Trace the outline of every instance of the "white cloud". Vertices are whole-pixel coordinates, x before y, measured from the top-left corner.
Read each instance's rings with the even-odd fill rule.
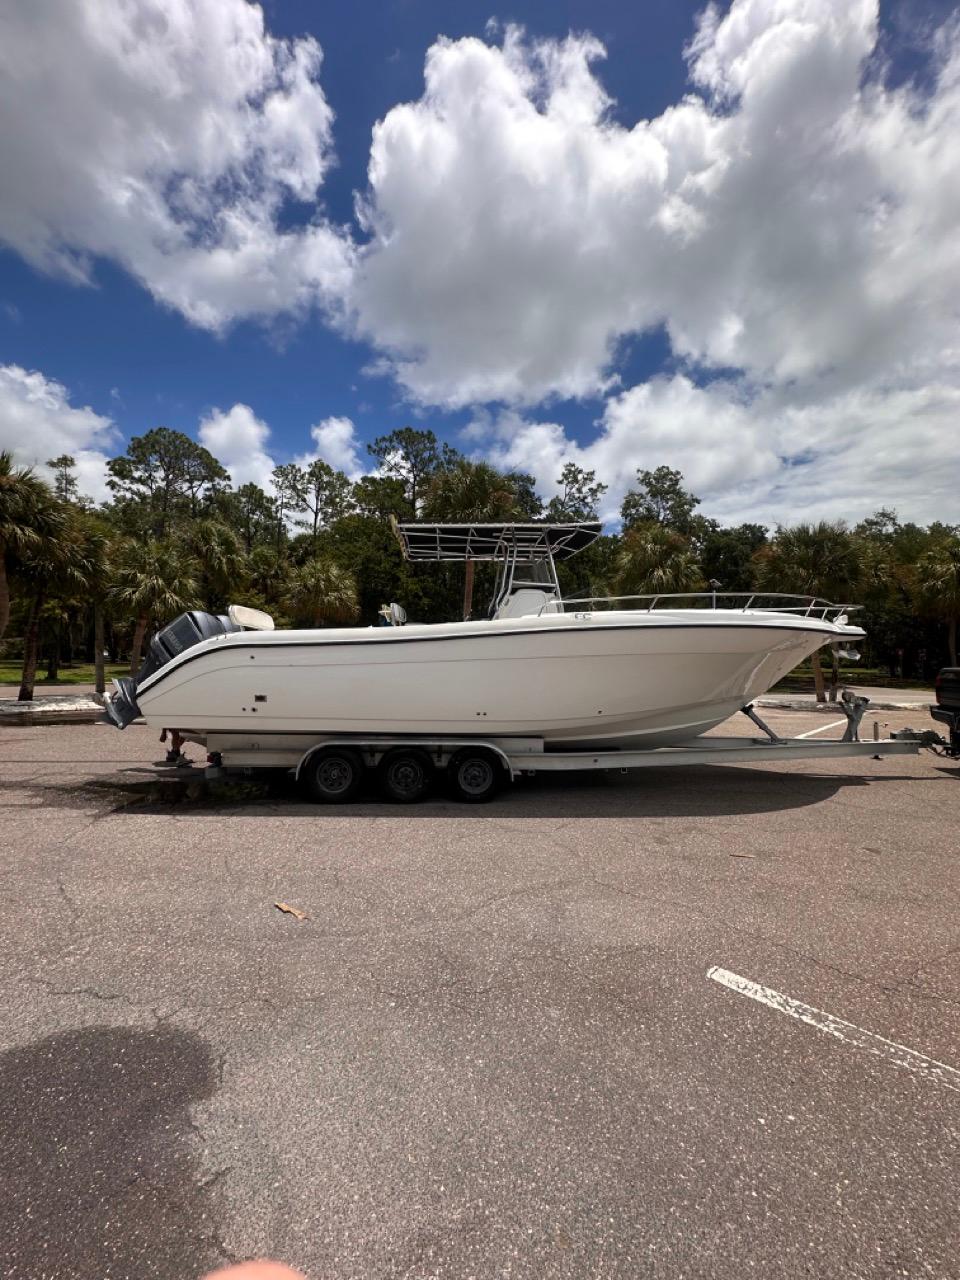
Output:
[[[295,459],[299,465],[306,466],[316,458],[320,458],[335,469],[345,472],[351,480],[357,481],[366,471],[360,452],[360,445],[354,424],[350,418],[331,416],[310,428],[315,450]]]
[[[427,54],[425,94],[419,101],[393,108],[374,131],[365,219],[372,235],[355,284],[359,327],[386,351],[399,378],[417,399],[453,406],[492,399],[534,404],[549,395],[585,395],[608,386],[612,354],[622,336],[664,324],[677,354],[699,363],[740,369],[758,381],[820,383],[835,391],[923,359],[957,363],[955,284],[960,266],[960,42],[956,29],[941,36],[937,85],[927,97],[909,86],[891,91],[865,69],[877,46],[877,0],[735,0],[725,18],[708,8],[688,52],[692,80],[700,93],[629,129],[616,122],[595,68],[604,50],[590,35],[528,43],[512,28],[499,49],[476,39],[437,42]]]
[[[857,388],[820,402],[794,405],[775,395],[759,399],[750,411],[759,429],[776,439],[780,463],[775,473],[760,480],[753,478],[712,494],[713,513],[725,521],[760,519],[771,525],[823,518],[859,519],[882,507],[894,507],[902,518],[926,524],[935,519],[957,522],[956,495],[960,486],[960,454],[955,445],[960,405],[960,387],[933,381],[923,386],[904,388]]]
[[[854,515],[891,502],[918,519],[955,517],[960,224],[960,24],[945,25],[933,43],[928,88],[886,86],[874,0],[734,0],[725,14],[708,6],[687,51],[693,92],[654,119],[627,127],[616,120],[596,69],[605,51],[591,35],[536,42],[508,27],[501,48],[476,39],[440,40],[428,51],[423,98],[392,109],[375,130],[363,217],[371,235],[355,280],[355,320],[414,400],[451,407],[501,401],[514,410],[479,414],[470,435],[496,459],[532,470],[550,487],[567,457],[596,469],[610,484],[613,511],[636,466],[676,465],[719,514],[772,520],[817,514]],[[680,370],[631,389],[618,385],[615,356],[624,337],[663,325]],[[556,396],[607,396],[600,431],[580,447],[530,408]]]
[[[960,411],[960,388],[938,384],[905,390],[858,389],[815,403],[797,406],[776,390],[745,399],[736,385],[719,381],[700,388],[683,375],[653,379],[610,400],[595,437],[584,446],[570,439],[558,423],[530,421],[513,412],[480,421],[466,433],[500,466],[533,472],[543,493],[552,494],[564,463],[569,461],[596,472],[610,487],[600,514],[615,522],[624,493],[635,481],[636,471],[664,464],[681,470],[688,486],[703,500],[702,512],[729,524],[753,519],[771,525],[817,518],[860,519],[882,506],[895,507],[903,518],[925,523],[935,518],[954,520],[960,479],[960,452],[953,443]]]
[[[270,430],[266,423],[257,417],[249,406],[238,402],[225,412],[214,407],[200,422],[198,433],[200,442],[224,465],[236,487],[250,482],[256,484],[268,492],[272,491],[271,473],[277,463],[267,451]]]
[[[637,466],[678,465],[715,515],[775,518],[859,513],[890,502],[919,519],[955,516],[960,192],[960,24],[939,32],[926,87],[886,85],[874,0],[734,0],[725,13],[708,6],[687,49],[692,92],[652,120],[621,124],[601,83],[602,45],[588,34],[538,42],[507,26],[500,47],[478,39],[438,40],[427,53],[424,96],[391,109],[373,132],[368,190],[357,208],[369,242],[358,251],[347,233],[321,220],[291,228],[281,216],[288,200],[315,203],[331,160],[332,114],[319,85],[320,49],[313,39],[277,40],[264,30],[262,9],[243,0],[40,0],[7,8],[0,37],[0,239],[40,268],[88,281],[101,254],[123,265],[160,299],[207,328],[319,306],[378,348],[372,367],[392,373],[412,399],[445,407],[500,405],[475,419],[474,442],[504,463],[532,470],[549,486],[568,457],[610,481],[612,511]],[[206,417],[199,434],[238,478],[269,485],[269,431],[247,405]],[[615,374],[622,341],[661,325],[678,360],[671,374],[625,389]],[[540,406],[556,396],[606,396],[596,437],[577,446]],[[312,428],[315,453],[354,475],[364,470],[352,421],[330,417]],[[51,389],[71,415],[64,388],[21,370]]]
[[[352,249],[346,235],[318,217],[309,225],[281,231],[277,216],[285,200],[313,201],[331,161],[331,112],[318,81],[322,50],[312,37],[280,40],[266,33],[261,7],[239,0],[33,0],[5,7],[0,40],[0,169],[4,176],[0,213],[0,239],[36,266],[82,283],[91,280],[96,256],[114,259],[134,275],[157,297],[203,327],[219,329],[238,317],[271,315],[317,304],[335,307],[349,277]]]
[[[108,498],[105,465],[108,456],[103,449],[113,445],[118,436],[112,420],[87,407],[73,407],[65,386],[37,371],[29,371],[16,364],[0,365],[0,449],[10,450],[19,464],[35,466],[46,474],[45,461],[64,453],[72,455],[76,461],[76,476],[80,493],[99,501]]]

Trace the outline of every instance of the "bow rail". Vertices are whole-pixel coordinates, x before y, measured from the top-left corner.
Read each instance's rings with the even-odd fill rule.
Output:
[[[788,613],[838,622],[849,613],[859,609],[863,606],[830,602],[820,597],[778,592],[709,592],[653,593],[638,595],[602,595],[568,598],[547,603],[539,612],[553,612],[559,604],[561,611],[593,609],[598,607],[635,609],[650,612],[659,607],[720,609],[745,613],[753,610],[759,612]],[[693,602],[680,605],[680,601]]]

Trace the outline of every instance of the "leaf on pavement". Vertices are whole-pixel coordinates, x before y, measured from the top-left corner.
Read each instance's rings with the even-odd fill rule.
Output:
[[[309,916],[302,910],[285,902],[278,901],[274,904],[277,909],[284,913],[294,916],[297,920],[302,921],[309,919]]]

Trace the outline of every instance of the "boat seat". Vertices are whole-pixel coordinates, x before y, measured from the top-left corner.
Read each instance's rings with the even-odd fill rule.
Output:
[[[405,609],[399,604],[393,602],[391,603],[382,605],[378,611],[380,619],[379,625],[384,626],[404,626],[407,622],[407,614]]]
[[[554,595],[545,591],[532,588],[522,588],[512,593],[496,612],[496,618],[535,616],[545,612],[557,612],[557,601]]]

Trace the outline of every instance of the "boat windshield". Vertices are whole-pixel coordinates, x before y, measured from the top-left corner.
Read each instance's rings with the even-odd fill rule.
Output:
[[[530,601],[542,606],[550,601],[559,599],[560,591],[556,568],[552,555],[548,554],[538,560],[520,560],[510,554],[498,564],[496,581],[488,612],[490,618],[502,616],[508,601],[522,592],[531,592]],[[539,612],[539,607],[531,611]]]

